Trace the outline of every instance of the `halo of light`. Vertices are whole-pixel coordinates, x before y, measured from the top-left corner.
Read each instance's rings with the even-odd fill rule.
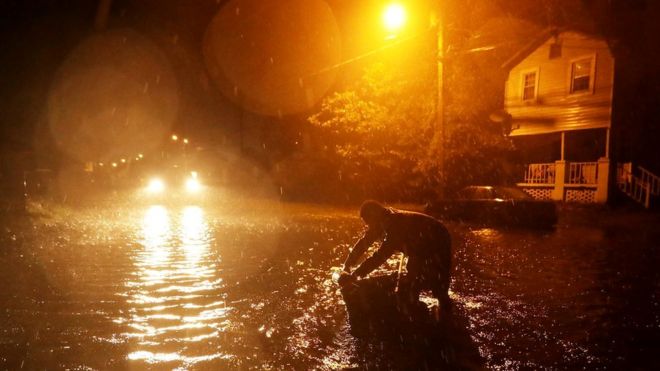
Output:
[[[155,178],[150,180],[148,185],[147,187],[147,191],[151,193],[159,193],[163,192],[165,188],[165,184],[162,180],[158,178]]]
[[[201,188],[201,185],[199,181],[196,177],[192,177],[188,179],[187,178],[185,185],[187,191],[193,193],[199,192]]]
[[[231,0],[220,9],[207,28],[203,44],[205,59],[209,73],[224,95],[237,104],[256,113],[270,115],[294,114],[308,110],[320,100],[335,82],[336,70],[329,67],[341,62],[341,49],[338,25],[331,9],[323,0],[285,0],[277,1],[245,0]]]
[[[390,31],[394,31],[398,30],[402,28],[406,22],[406,9],[400,4],[394,3],[388,5],[385,9],[383,16],[383,22],[386,28]]]
[[[153,43],[135,31],[128,29],[119,29],[95,34],[84,41],[71,53],[57,71],[48,98],[48,118],[50,130],[59,148],[75,158],[85,161],[96,158],[107,158],[123,153],[147,152],[156,148],[170,131],[178,110],[178,84],[168,60]]]

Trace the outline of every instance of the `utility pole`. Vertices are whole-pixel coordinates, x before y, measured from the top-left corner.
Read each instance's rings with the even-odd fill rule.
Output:
[[[434,48],[433,53],[436,75],[435,114],[435,121],[432,130],[434,138],[438,147],[438,170],[440,178],[440,182],[438,190],[438,196],[442,199],[445,195],[446,185],[445,160],[446,156],[445,139],[444,112],[444,103],[443,99],[444,87],[444,37],[443,16],[438,2],[434,2],[436,3],[432,12],[431,23],[434,30]]]
[[[96,31],[101,31],[105,29],[107,25],[108,18],[112,2],[112,0],[99,0],[99,1],[95,18],[94,27]]]

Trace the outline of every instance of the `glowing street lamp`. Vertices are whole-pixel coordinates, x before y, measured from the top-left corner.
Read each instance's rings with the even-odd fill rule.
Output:
[[[188,144],[189,142],[190,141],[186,138],[184,138],[183,141],[184,144]]]
[[[436,65],[436,77],[435,122],[432,128],[434,135],[439,138],[439,146],[440,152],[438,162],[438,170],[441,175],[442,179],[446,179],[445,170],[444,118],[443,95],[444,50],[443,17],[440,7],[440,2],[435,2],[430,21],[435,33],[434,42],[434,61]],[[401,4],[393,2],[386,6],[382,15],[383,25],[390,34],[387,38],[391,39],[396,37],[397,33],[400,33],[405,26],[407,21],[407,15],[406,8]],[[439,190],[440,196],[444,195],[444,185]]]
[[[172,140],[174,141],[178,141],[178,136],[175,134],[174,133],[171,137]]]
[[[406,10],[401,4],[393,3],[386,6],[383,15],[383,21],[384,25],[389,32],[393,33],[400,30],[405,25],[406,21]]]

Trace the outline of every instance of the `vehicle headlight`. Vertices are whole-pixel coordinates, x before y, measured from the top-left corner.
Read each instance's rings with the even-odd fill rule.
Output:
[[[198,179],[193,177],[194,178],[190,178],[186,181],[185,186],[187,191],[193,193],[200,191],[201,187],[201,185]]]
[[[165,190],[165,185],[163,181],[158,178],[154,178],[149,181],[147,188],[147,191],[151,193],[160,193]]]

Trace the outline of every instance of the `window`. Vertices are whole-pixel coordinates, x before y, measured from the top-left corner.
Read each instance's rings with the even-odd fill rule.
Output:
[[[593,58],[584,58],[572,62],[571,67],[571,93],[583,92],[587,92],[591,90],[592,84]]]
[[[529,72],[523,73],[522,78],[523,87],[522,88],[522,99],[526,101],[527,100],[532,100],[536,98],[537,73],[536,71]]]

